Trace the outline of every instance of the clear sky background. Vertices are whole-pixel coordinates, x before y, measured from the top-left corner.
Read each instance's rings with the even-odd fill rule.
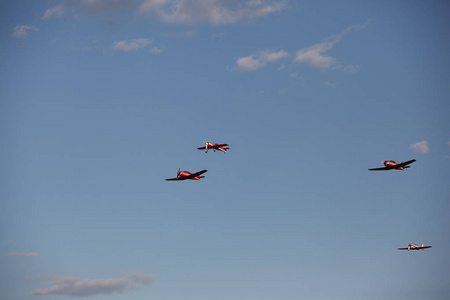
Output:
[[[450,298],[450,134],[450,72],[450,4],[446,1],[367,1],[77,0],[5,1],[0,1],[0,163],[0,298],[9,300],[60,299],[83,296],[87,299],[230,300],[421,299],[442,300]],[[368,168],[382,167],[380,160],[403,161],[417,159],[407,171],[369,172]],[[180,169],[193,172],[209,169],[201,181],[165,182]],[[214,142],[231,144],[229,153],[196,151],[210,138]],[[424,251],[397,251],[411,242],[434,246]]]

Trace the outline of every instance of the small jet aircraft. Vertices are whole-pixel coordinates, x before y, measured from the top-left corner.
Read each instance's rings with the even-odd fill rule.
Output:
[[[178,172],[177,171],[177,176],[176,178],[164,179],[167,181],[173,181],[190,179],[193,180],[201,180],[199,179],[206,177],[204,176],[199,176],[202,174],[206,172],[207,172],[207,170],[203,170],[193,174],[187,171],[180,171],[180,168]]]
[[[424,244],[423,244],[420,246],[413,243],[410,243],[407,248],[398,248],[398,250],[423,250],[429,248],[433,247],[431,246],[424,246]]]
[[[217,150],[221,151],[225,153],[227,153],[228,148],[229,150],[228,144],[219,144],[211,143],[211,140],[207,142],[204,141],[202,142],[206,144],[206,146],[197,148],[199,150],[204,150],[206,149],[205,153],[207,153],[209,149],[213,149],[215,153],[216,149]]]
[[[413,163],[413,162],[417,161],[414,159],[406,162],[398,163],[397,163],[394,161],[380,161],[386,166],[382,168],[375,168],[369,169],[370,171],[389,170],[395,169],[398,170],[406,170],[404,169],[411,167],[406,165]]]

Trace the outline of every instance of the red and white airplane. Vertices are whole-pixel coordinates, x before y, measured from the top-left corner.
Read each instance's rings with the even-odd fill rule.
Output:
[[[406,165],[413,163],[413,162],[417,161],[414,159],[406,162],[398,163],[397,163],[394,161],[380,161],[386,166],[382,168],[375,168],[369,169],[370,171],[389,170],[395,169],[398,170],[406,170],[404,169],[411,167]]]
[[[407,248],[398,248],[398,250],[423,250],[429,248],[433,247],[431,246],[424,246],[424,244],[423,244],[420,246],[413,243],[410,243]]]
[[[173,181],[190,179],[193,180],[201,180],[199,179],[206,177],[204,176],[199,176],[201,175],[206,172],[207,172],[207,170],[203,170],[196,173],[191,173],[187,171],[180,171],[180,168],[178,172],[177,171],[177,176],[176,178],[164,179],[167,181]]]
[[[228,144],[219,144],[211,143],[211,140],[207,142],[204,141],[202,142],[206,144],[206,146],[197,148],[199,150],[204,150],[206,149],[205,153],[207,153],[209,149],[213,149],[215,153],[216,149],[217,150],[221,151],[225,153],[227,153],[228,148],[229,150]]]

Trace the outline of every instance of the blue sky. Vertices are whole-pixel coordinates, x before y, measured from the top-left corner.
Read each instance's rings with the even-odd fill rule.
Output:
[[[31,1],[0,1],[0,83],[1,189],[0,297],[7,300],[88,298],[93,299],[205,299],[266,300],[277,299],[449,299],[450,176],[449,100],[449,4],[444,1],[347,1],[97,0]],[[380,167],[382,160],[404,161],[418,159],[407,171],[369,172],[368,168]],[[202,181],[167,182],[163,179],[174,177],[179,168],[193,172],[208,169]],[[227,154],[195,150],[208,140],[231,145]],[[426,251],[397,251],[411,242],[434,246]]]

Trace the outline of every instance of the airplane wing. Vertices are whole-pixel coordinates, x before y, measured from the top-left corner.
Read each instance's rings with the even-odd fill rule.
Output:
[[[192,174],[189,176],[188,177],[188,178],[192,178],[197,177],[206,172],[207,172],[207,170],[204,170],[200,171],[196,173]]]
[[[377,168],[367,169],[370,171],[376,171],[385,170],[389,170],[393,168],[389,167],[383,167],[381,168]]]
[[[412,160],[398,164],[394,167],[403,167],[416,161],[414,158],[413,160]]]
[[[408,250],[408,248],[398,248],[398,250]]]
[[[219,144],[216,146],[221,147],[228,146],[228,144]]]
[[[167,181],[175,181],[180,180],[182,179],[176,178],[171,178],[169,179],[164,179]]]
[[[207,148],[205,146],[203,147],[196,148],[199,150],[205,150]]]
[[[433,247],[431,246],[424,246],[422,247],[418,247],[421,249],[425,249]]]

